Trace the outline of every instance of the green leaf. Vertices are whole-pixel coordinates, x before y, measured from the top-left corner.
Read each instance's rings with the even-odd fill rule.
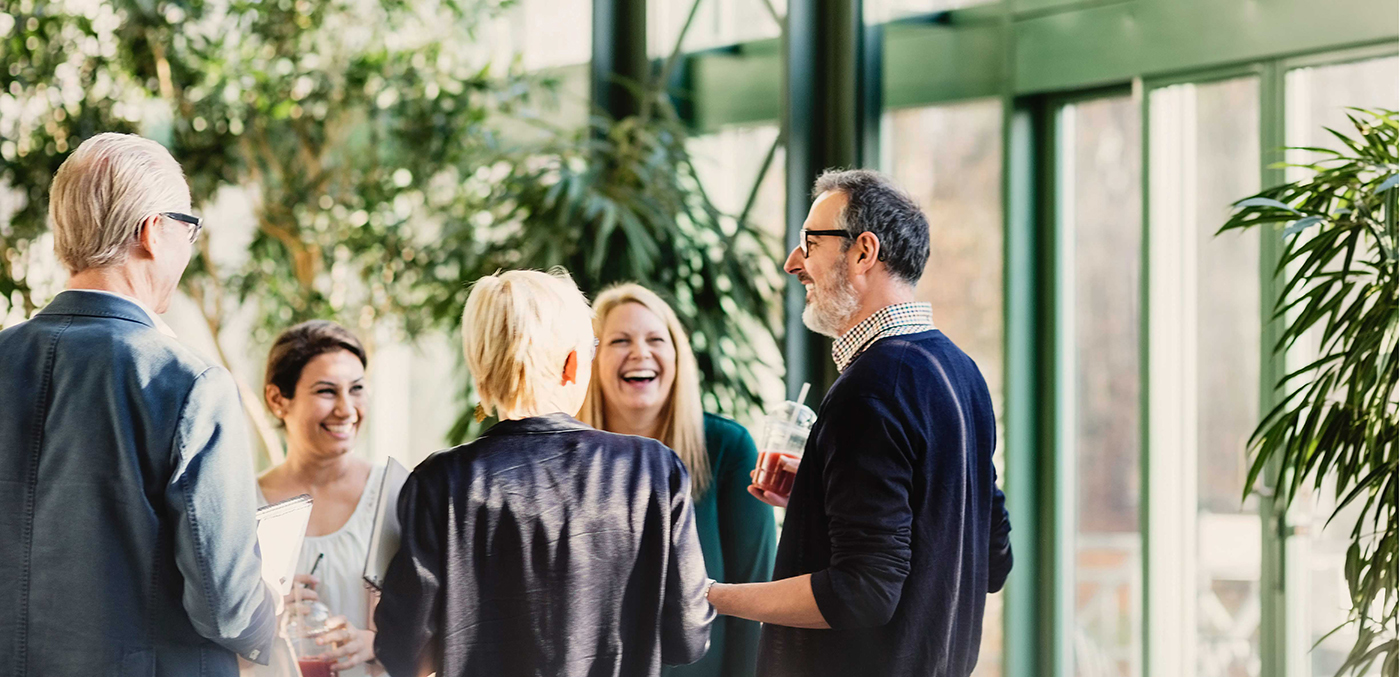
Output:
[[[1283,210],[1297,214],[1300,212],[1292,207],[1277,200],[1267,197],[1257,196],[1237,201],[1233,206],[1238,209],[1253,207],[1268,207]]]
[[[1323,217],[1319,216],[1309,216],[1297,221],[1283,231],[1282,236],[1286,238],[1294,236],[1307,228],[1317,224],[1323,222]]]
[[[1360,544],[1356,542],[1352,542],[1348,547],[1345,556],[1344,569],[1345,579],[1348,583],[1352,598],[1355,598],[1357,581],[1359,581],[1359,576],[1361,565],[1361,557]]]

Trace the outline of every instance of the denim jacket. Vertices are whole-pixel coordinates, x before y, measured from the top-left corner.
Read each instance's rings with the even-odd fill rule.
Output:
[[[264,663],[275,631],[275,598],[261,579],[256,540],[253,470],[237,390],[230,375],[156,330],[151,318],[132,302],[107,294],[66,290],[34,318],[0,333],[0,675],[236,675],[236,654]]]

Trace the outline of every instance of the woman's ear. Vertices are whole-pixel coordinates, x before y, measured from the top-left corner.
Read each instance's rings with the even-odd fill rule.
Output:
[[[289,404],[288,398],[284,397],[278,387],[272,384],[265,385],[265,403],[274,416],[280,420],[284,417]]]
[[[561,385],[567,385],[577,383],[578,355],[577,350],[572,350],[568,355],[564,367]]]

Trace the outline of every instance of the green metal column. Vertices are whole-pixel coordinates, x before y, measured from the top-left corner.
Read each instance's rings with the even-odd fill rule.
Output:
[[[615,119],[636,115],[641,109],[641,102],[634,89],[647,81],[650,71],[647,49],[646,22],[646,0],[593,0],[592,53],[590,70],[591,98],[595,111],[601,111]]]
[[[795,248],[810,205],[810,189],[815,178],[827,168],[860,166],[862,158],[862,97],[860,89],[863,33],[862,0],[791,0],[788,5],[785,52],[786,80],[786,192],[787,252]],[[785,353],[789,396],[794,396],[804,381],[813,384],[808,404],[818,403],[837,375],[830,356],[830,341],[804,328],[801,317],[805,304],[805,290],[795,278],[789,277],[786,298]]]
[[[1001,479],[1012,524],[1012,546],[1015,562],[1004,591],[1003,676],[1032,677],[1051,674],[1046,667],[1053,651],[1054,637],[1047,610],[1054,608],[1053,537],[1055,533],[1054,484],[1053,311],[1053,254],[1048,219],[1052,212],[1053,177],[1045,169],[1052,160],[1050,110],[1043,100],[1019,101],[1007,92],[1004,98],[1003,201],[1005,217],[1004,261],[1005,383],[1004,427],[1005,475]]]
[[[859,136],[859,152],[862,166],[870,168],[882,168],[881,147],[881,125],[884,107],[884,80],[885,26],[881,24],[866,25],[862,23],[858,28],[860,32],[860,77],[857,84],[857,128]]]
[[[1277,457],[1261,477],[1260,515],[1262,527],[1261,616],[1261,677],[1285,677],[1289,674],[1287,661],[1288,611],[1286,581],[1286,511],[1274,485],[1279,465]],[[1283,287],[1283,280],[1274,275],[1283,252],[1281,238],[1271,228],[1261,228],[1260,276],[1261,284],[1261,325],[1260,411],[1268,412],[1278,403],[1280,394],[1277,384],[1286,370],[1283,357],[1273,351],[1283,328],[1282,321],[1273,317],[1276,301]],[[1278,60],[1264,64],[1261,80],[1260,111],[1261,189],[1285,183],[1285,170],[1277,165],[1284,160],[1285,132],[1285,74]]]

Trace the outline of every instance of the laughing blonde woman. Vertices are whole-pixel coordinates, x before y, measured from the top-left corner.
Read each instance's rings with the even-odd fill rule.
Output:
[[[637,284],[625,284],[604,291],[594,302],[594,328],[601,342],[581,419],[601,430],[656,439],[674,450],[690,471],[698,532],[707,570],[712,578],[728,584],[769,581],[777,542],[773,510],[747,493],[757,456],[754,442],[745,429],[733,421],[703,412],[697,366],[686,332],[672,308],[655,293]],[[710,652],[696,664],[669,669],[666,674],[690,677],[748,677],[755,673],[759,625],[729,616],[713,624]]]

